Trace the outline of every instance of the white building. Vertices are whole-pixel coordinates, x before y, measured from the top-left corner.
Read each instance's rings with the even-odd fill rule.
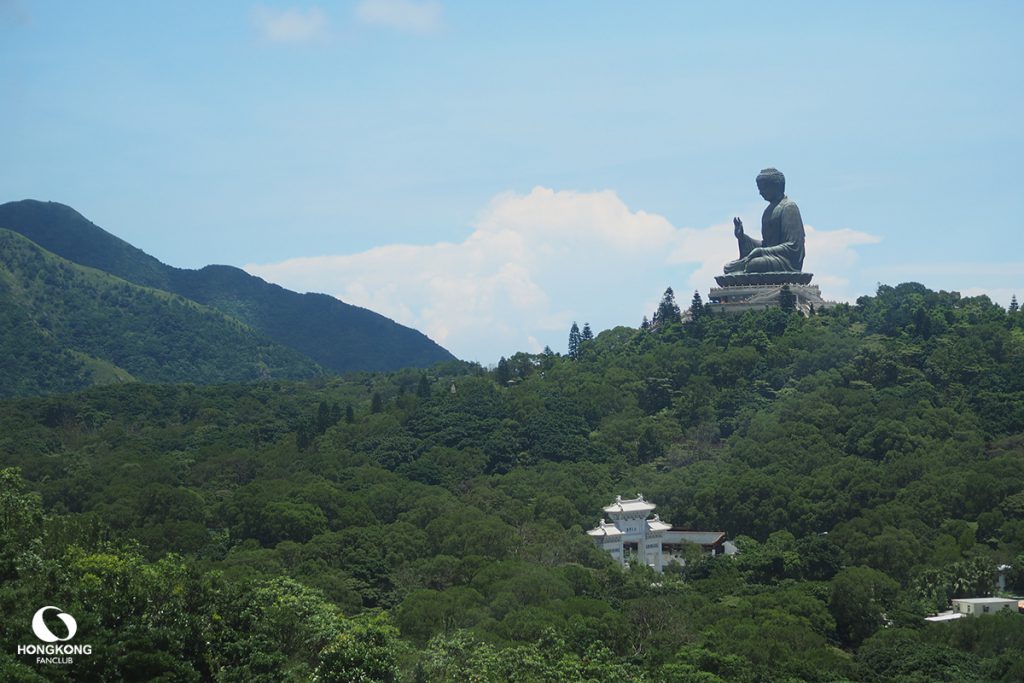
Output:
[[[1002,611],[1018,612],[1018,599],[1014,598],[983,597],[979,598],[961,598],[952,600],[953,613],[968,616],[981,616]]]
[[[725,540],[725,532],[691,531],[675,528],[661,520],[658,514],[648,518],[656,507],[654,503],[645,500],[641,494],[637,494],[637,498],[625,500],[618,496],[613,504],[602,509],[611,522],[601,519],[596,527],[587,532],[603,550],[608,551],[618,563],[624,565],[636,562],[642,562],[659,572],[663,571],[665,564],[671,561],[683,563],[680,552],[683,543],[696,543],[711,555],[736,553],[735,546]]]

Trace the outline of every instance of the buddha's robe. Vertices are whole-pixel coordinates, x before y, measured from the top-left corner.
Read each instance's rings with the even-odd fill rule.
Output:
[[[801,272],[805,251],[805,234],[801,216],[797,205],[787,197],[783,196],[778,202],[769,204],[762,215],[762,240],[755,240],[744,233],[739,239],[740,259],[726,264],[725,273]],[[762,251],[752,259],[748,256],[755,247]]]

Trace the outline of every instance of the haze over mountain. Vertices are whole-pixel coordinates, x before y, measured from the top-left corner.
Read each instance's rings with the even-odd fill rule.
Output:
[[[214,308],[238,320],[274,341],[305,355],[326,369],[337,372],[391,370],[407,367],[422,367],[454,358],[449,352],[416,330],[401,325],[372,311],[348,304],[325,294],[291,292],[231,266],[211,265],[198,270],[180,269],[167,265],[92,223],[72,208],[55,202],[24,200],[0,205],[0,227],[15,231],[47,250],[70,261],[104,271],[135,284],[167,291]]]

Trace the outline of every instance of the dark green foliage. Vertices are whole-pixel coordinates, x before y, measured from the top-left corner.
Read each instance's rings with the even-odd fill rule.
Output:
[[[980,683],[997,680],[983,677],[975,658],[952,647],[924,642],[915,632],[907,629],[893,629],[879,632],[865,643],[858,654],[858,661],[869,672],[881,680],[892,681],[907,681],[911,683],[930,683],[934,681],[942,681],[952,683]]]
[[[665,454],[665,446],[660,440],[656,431],[653,427],[647,426],[641,434],[637,447],[636,457],[635,462],[641,464],[649,463]]]
[[[837,633],[842,642],[851,645],[857,645],[884,625],[887,613],[893,608],[899,585],[882,572],[865,567],[849,567],[838,573],[832,582],[832,593],[829,603],[829,608],[836,622]]]
[[[174,293],[218,310],[258,332],[262,336],[309,358],[325,368],[337,372],[391,370],[406,367],[421,367],[453,359],[452,355],[422,334],[366,309],[350,305],[325,294],[291,292],[233,267],[216,265],[197,270],[178,269],[167,265],[96,226],[69,207],[56,203],[26,200],[0,205],[0,227],[16,231],[49,251],[78,264],[101,270],[138,285]]]
[[[511,374],[508,361],[504,357],[500,357],[495,373],[495,379],[499,386],[507,386],[511,379]]]
[[[116,275],[130,282],[158,289],[169,290],[167,267],[149,255],[94,225],[71,207],[54,202],[40,202],[33,199],[0,204],[0,227],[17,232],[48,251],[76,263]]]
[[[432,392],[431,385],[426,374],[422,374],[418,383],[416,394],[420,399],[430,399]],[[350,423],[353,420],[349,419]]]
[[[11,655],[38,604],[61,604],[111,657],[95,657],[76,675],[91,680],[365,680],[931,681],[1020,681],[1024,621],[1014,614],[926,625],[921,618],[955,596],[993,594],[997,565],[1024,566],[1024,337],[1010,314],[986,300],[902,285],[808,318],[775,310],[661,326],[655,334],[617,327],[593,338],[576,361],[549,353],[505,358],[506,383],[471,364],[350,377],[198,387],[135,384],[94,388],[79,394],[0,402],[0,466],[21,468],[0,472],[0,678],[72,680]],[[712,559],[693,546],[661,576],[642,566],[622,570],[584,534],[614,496],[639,492],[656,502],[663,519],[681,527],[725,531],[742,552]],[[1013,568],[1006,576],[1011,591],[1024,587],[1024,572]]]
[[[26,307],[14,303],[11,293],[0,282],[0,377],[4,377],[0,389],[0,396],[11,397],[70,391],[89,385],[92,374],[87,358],[73,352],[56,339],[32,314]],[[122,371],[122,377],[129,380],[130,374]]]

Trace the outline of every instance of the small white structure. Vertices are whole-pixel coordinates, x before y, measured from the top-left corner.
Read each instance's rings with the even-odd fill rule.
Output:
[[[1007,573],[1013,569],[1012,565],[1002,564],[997,567],[997,575],[996,590],[1001,593],[1006,591],[1006,581]]]
[[[1014,613],[1018,613],[1018,599],[1014,598],[983,597],[979,598],[952,599],[953,613],[976,617],[996,613],[1000,611],[1010,611]]]
[[[611,522],[601,519],[596,527],[587,532],[603,550],[608,551],[620,565],[627,565],[631,562],[642,562],[661,573],[666,563],[673,560],[683,563],[679,553],[683,543],[696,543],[711,555],[736,553],[736,548],[725,539],[725,532],[715,531],[691,531],[675,528],[660,519],[659,514],[647,519],[656,507],[654,503],[645,500],[642,494],[637,493],[637,498],[624,500],[618,495],[614,503],[602,509]]]
[[[964,613],[959,613],[951,611],[946,611],[931,616],[925,617],[925,621],[932,622],[938,622],[953,621],[965,617]]]

